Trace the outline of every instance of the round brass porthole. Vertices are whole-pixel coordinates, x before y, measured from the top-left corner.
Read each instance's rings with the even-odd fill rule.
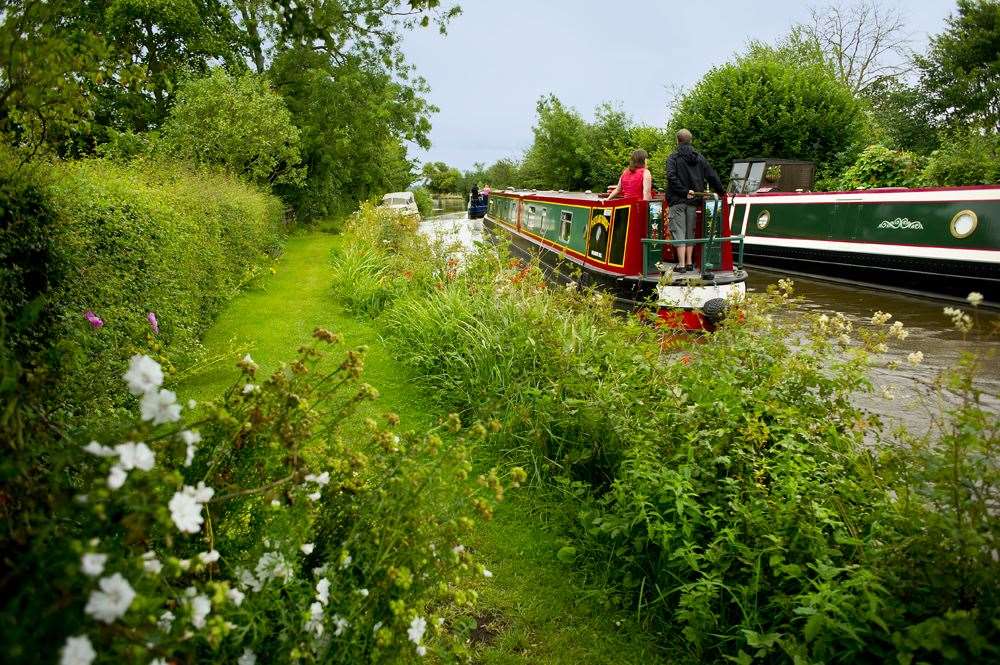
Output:
[[[758,215],[756,223],[757,227],[761,230],[765,229],[768,225],[770,220],[770,211],[764,210]]]
[[[971,235],[976,229],[978,225],[978,218],[975,212],[971,210],[962,210],[954,215],[950,224],[950,232],[955,238],[962,239]]]

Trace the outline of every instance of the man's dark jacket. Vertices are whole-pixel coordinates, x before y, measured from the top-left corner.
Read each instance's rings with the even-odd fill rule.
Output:
[[[705,191],[706,181],[719,196],[724,195],[724,190],[721,180],[703,156],[694,150],[690,144],[685,143],[679,145],[667,160],[667,196],[668,204],[687,203],[694,206],[700,199],[696,198],[688,199],[687,195],[688,191],[701,192]]]

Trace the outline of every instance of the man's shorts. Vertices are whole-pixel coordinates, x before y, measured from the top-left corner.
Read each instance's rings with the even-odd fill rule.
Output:
[[[687,205],[686,203],[680,203],[669,206],[669,226],[672,240],[686,240],[693,239],[695,235],[696,225],[696,207]]]

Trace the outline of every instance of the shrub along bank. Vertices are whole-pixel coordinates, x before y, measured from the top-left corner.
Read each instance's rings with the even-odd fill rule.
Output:
[[[351,275],[336,286],[354,308],[376,318],[402,359],[413,365],[446,405],[504,421],[506,434],[489,451],[499,459],[531,468],[537,481],[556,485],[578,502],[579,524],[574,546],[562,553],[603,569],[609,585],[671,643],[681,637],[692,660],[823,662],[971,660],[995,657],[998,642],[997,525],[987,518],[1000,490],[996,460],[998,423],[980,403],[972,382],[976,364],[971,358],[941,383],[962,395],[961,404],[932,427],[876,449],[863,445],[867,436],[885,440],[877,419],[853,405],[851,394],[871,388],[866,377],[872,359],[907,331],[880,313],[864,324],[796,309],[790,285],[748,303],[707,343],[679,342],[666,354],[654,328],[615,314],[600,294],[545,289],[538,271],[483,248],[460,269],[385,213],[364,208],[353,223],[358,242],[337,260]]]

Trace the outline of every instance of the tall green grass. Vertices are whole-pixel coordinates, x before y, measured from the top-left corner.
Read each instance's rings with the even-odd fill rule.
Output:
[[[881,322],[863,326],[797,309],[790,284],[737,305],[734,315],[711,339],[675,340],[667,347],[656,328],[615,312],[600,294],[546,288],[536,268],[509,262],[503,254],[486,248],[437,285],[415,284],[387,305],[377,321],[388,341],[443,403],[479,418],[499,418],[506,427],[489,454],[533,469],[536,481],[557,489],[577,507],[576,556],[602,575],[648,625],[673,642],[682,641],[693,661],[780,662],[899,662],[984,659],[997,654],[1000,564],[993,555],[1000,529],[995,522],[959,518],[988,511],[1000,497],[995,465],[978,463],[997,446],[997,423],[977,400],[971,381],[947,380],[966,389],[962,410],[942,418],[937,438],[914,432],[925,445],[919,463],[903,455],[877,454],[864,442],[866,436],[891,440],[874,417],[858,408],[851,395],[871,389],[866,374],[877,350],[903,335]],[[938,505],[899,498],[950,493],[955,499]],[[361,239],[386,264],[393,257]],[[936,592],[914,594],[918,578]],[[976,544],[941,549],[941,540]],[[427,265],[443,260],[428,252]]]

